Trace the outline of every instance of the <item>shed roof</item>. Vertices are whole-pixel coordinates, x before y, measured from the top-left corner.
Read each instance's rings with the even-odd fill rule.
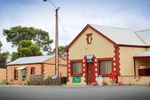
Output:
[[[134,57],[150,57],[150,50],[141,52],[135,54]]]
[[[27,57],[23,57],[16,60],[6,65],[12,65],[25,64],[39,63],[41,63],[49,59],[54,57],[56,55],[49,55],[45,56],[37,56]]]

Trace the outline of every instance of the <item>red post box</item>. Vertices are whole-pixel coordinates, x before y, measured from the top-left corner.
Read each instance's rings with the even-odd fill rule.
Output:
[[[114,72],[110,73],[110,79],[112,79],[112,86],[114,82],[115,84],[115,81],[116,73],[112,73]]]
[[[112,72],[111,74],[110,72],[110,79],[115,79],[116,74]]]

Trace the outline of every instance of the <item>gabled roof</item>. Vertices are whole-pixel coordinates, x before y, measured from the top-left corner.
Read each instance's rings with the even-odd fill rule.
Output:
[[[49,55],[45,56],[37,56],[27,57],[23,57],[16,60],[6,65],[13,65],[26,64],[32,64],[35,63],[33,64],[38,63],[43,63],[43,62],[48,60],[56,56],[54,55]]]
[[[94,25],[90,24],[90,26],[91,26],[96,29],[96,30],[100,32],[107,37],[113,41],[117,44],[130,45],[145,45],[141,39],[137,36],[135,32],[131,30],[118,28],[110,27],[102,26],[98,25]]]
[[[150,38],[149,40],[150,34],[150,30],[142,31],[135,31],[127,29],[118,28],[112,27],[102,26],[100,25],[88,24],[77,36],[68,46],[65,50],[66,52],[67,50],[67,49],[71,47],[71,46],[79,37],[87,28],[91,28],[92,29],[105,38],[112,43],[116,45],[121,45],[136,46],[140,46],[144,47],[146,46],[150,46]]]

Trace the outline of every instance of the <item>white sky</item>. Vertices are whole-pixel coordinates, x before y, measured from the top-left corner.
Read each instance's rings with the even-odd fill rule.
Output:
[[[150,0],[50,0],[58,7],[60,7],[59,14],[59,18],[63,26],[63,28],[62,29],[61,25],[59,21],[59,45],[60,45],[64,46],[69,44],[80,32],[87,24],[95,24],[108,26],[115,27],[131,29],[135,30],[139,30],[150,29]],[[54,48],[55,38],[55,9],[51,3],[49,2],[43,2],[43,0],[0,0],[0,40],[3,44],[3,48],[2,52],[9,51],[10,53],[17,50],[15,49],[17,48],[11,48],[11,43],[7,43],[6,41],[6,37],[3,36],[3,29],[10,29],[10,27],[12,27],[20,25],[23,27],[33,27],[41,29],[46,31],[49,32],[50,38],[54,40],[53,44],[51,45],[53,49]],[[63,30],[64,27],[65,31]]]

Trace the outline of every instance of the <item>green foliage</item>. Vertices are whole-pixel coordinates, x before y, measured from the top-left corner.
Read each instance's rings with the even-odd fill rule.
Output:
[[[22,40],[19,45],[22,47],[26,48],[27,47],[28,47],[33,43],[29,40]]]
[[[12,54],[11,61],[13,61],[19,58],[20,57],[24,57],[35,56],[39,56],[43,55],[41,51],[40,52],[40,47],[38,45],[34,45],[30,40],[22,40],[20,43],[19,47],[17,49],[18,52],[13,52]]]
[[[59,52],[59,56],[64,57],[66,56],[65,51],[65,50],[68,45],[64,46],[59,46],[58,48]],[[46,54],[48,55],[52,55],[55,54],[55,49],[52,50],[54,51],[50,51]]]
[[[50,49],[50,45],[53,41],[54,40],[50,39],[48,32],[44,31],[40,29],[37,29],[33,27],[27,27],[15,26],[17,27],[12,27],[9,29],[4,29],[3,31],[3,35],[7,37],[6,38],[7,42],[11,42],[12,43],[12,47],[17,46],[19,46],[19,43],[23,40],[31,40],[33,41],[45,51],[49,51]],[[25,46],[29,44],[25,43],[26,44]]]
[[[7,60],[10,56],[10,53],[8,52],[3,52],[5,53],[0,53],[0,67],[5,67],[7,62]]]
[[[49,84],[52,78],[48,75],[48,76],[46,80],[46,85],[50,85]]]
[[[9,85],[9,83],[4,80],[3,80],[1,84],[4,85]]]
[[[3,44],[2,43],[0,40],[0,51],[3,49],[1,48]]]
[[[26,84],[29,85],[29,81],[28,80]]]
[[[17,52],[12,52],[11,59],[11,61],[13,61],[19,58],[19,53]]]

